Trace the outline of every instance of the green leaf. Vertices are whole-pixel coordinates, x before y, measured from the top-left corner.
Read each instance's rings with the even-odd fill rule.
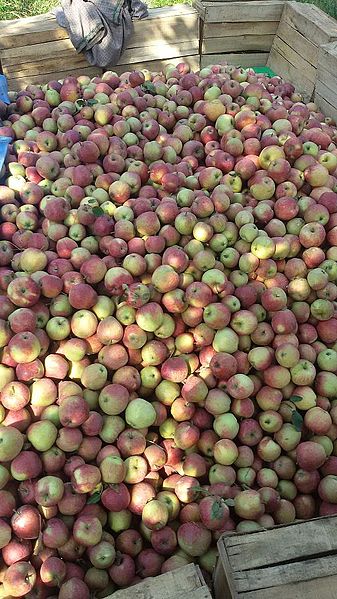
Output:
[[[294,410],[292,414],[292,423],[294,426],[297,432],[301,432],[303,427],[303,418],[301,414],[295,410]]]
[[[88,101],[87,99],[87,104],[88,106],[92,106],[96,104],[98,104],[98,100],[94,99],[89,99]]]
[[[289,400],[290,401],[294,403],[295,403],[299,402],[303,400],[303,397],[296,395],[292,396],[291,396]]]
[[[82,108],[85,104],[85,100],[83,99],[80,99],[76,100],[75,104],[77,108]]]
[[[101,207],[97,206],[95,206],[92,210],[93,214],[98,217],[99,216],[101,216],[105,214],[103,209]]]
[[[230,499],[225,499],[224,502],[228,507],[233,507],[235,504],[234,499],[228,498]]]
[[[222,518],[224,510],[223,511],[223,506],[221,501],[217,500],[218,501],[214,501],[211,511],[211,518],[213,519],[217,519]]]
[[[99,503],[101,496],[101,492],[96,492],[92,494],[87,501],[87,505],[95,504]]]

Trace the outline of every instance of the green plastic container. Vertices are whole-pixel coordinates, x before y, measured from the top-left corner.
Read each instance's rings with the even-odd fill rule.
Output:
[[[269,67],[265,66],[261,66],[257,67],[252,67],[256,73],[264,73],[270,76],[270,77],[274,77],[276,75]]]

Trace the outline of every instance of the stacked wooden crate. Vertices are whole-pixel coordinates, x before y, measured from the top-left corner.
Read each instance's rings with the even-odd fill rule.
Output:
[[[194,7],[199,11],[200,21],[201,67],[219,63],[229,63],[244,67],[266,65],[268,57],[279,23],[284,5],[284,0],[273,0],[217,1],[194,0]]]
[[[319,48],[322,44],[326,44],[337,39],[337,22],[314,5],[291,1],[286,3],[278,29],[272,46],[267,64],[274,72],[295,84],[298,91],[303,94],[304,99],[308,101],[313,97],[317,72]]]
[[[333,42],[331,43],[320,47],[318,57],[318,63],[316,83],[314,100],[325,115],[334,119],[337,124],[337,42]]]
[[[257,532],[224,535],[218,542],[219,558],[215,574],[215,599],[335,599],[337,595],[337,516],[297,522]]]
[[[206,584],[199,567],[193,564],[190,564],[186,566],[161,575],[154,578],[149,578],[134,586],[114,593],[105,599],[212,599],[210,592]]]
[[[7,77],[10,90],[19,90],[31,83],[45,83],[53,79],[61,79],[71,74],[78,76],[79,74],[94,76],[102,73],[102,69],[89,65],[84,55],[76,52],[65,29],[59,27],[54,16],[50,13],[31,18],[9,21],[0,21],[0,60],[3,74]],[[109,68],[119,73],[145,67],[152,70],[159,70],[167,63],[178,63],[183,60],[189,62],[192,68],[199,69],[199,21],[197,12],[188,5],[178,5],[180,6],[149,10],[149,18],[134,23],[134,32],[122,55],[118,65],[109,65]]]

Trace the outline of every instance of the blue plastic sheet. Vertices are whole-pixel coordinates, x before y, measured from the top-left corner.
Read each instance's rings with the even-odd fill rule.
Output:
[[[7,104],[10,104],[10,100],[8,96],[8,89],[7,80],[5,76],[1,74],[0,75],[0,100]]]
[[[2,169],[7,155],[8,147],[8,146],[11,142],[12,141],[10,137],[8,137],[0,136],[0,174]],[[1,183],[2,179],[0,179]]]

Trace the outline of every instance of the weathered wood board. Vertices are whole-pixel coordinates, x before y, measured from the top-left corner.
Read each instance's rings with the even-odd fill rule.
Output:
[[[336,597],[337,565],[337,538],[336,533],[337,517],[325,517],[281,526],[258,532],[225,535],[218,541],[219,559],[215,574],[215,599],[280,599],[280,597],[288,597],[292,599],[318,599],[322,597],[332,599]],[[316,594],[319,588],[320,594]]]
[[[211,599],[211,595],[199,568],[199,567],[193,564],[188,565],[153,578],[149,578],[138,584],[132,587],[118,591],[105,599]]]

